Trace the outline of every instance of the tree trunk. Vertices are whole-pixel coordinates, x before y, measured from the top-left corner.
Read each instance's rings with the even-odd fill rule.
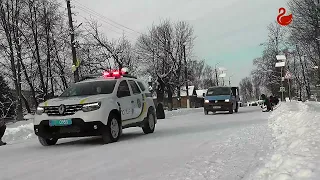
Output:
[[[171,111],[172,111],[173,105],[173,96],[172,98],[173,95],[172,90],[169,84],[167,87],[168,91],[167,89],[168,99],[168,110]]]
[[[60,70],[60,77],[62,82],[65,89],[68,88],[68,84],[66,79],[63,65],[61,63],[60,56],[59,58],[58,50],[55,38],[56,37],[52,36],[53,44],[53,45],[55,49],[55,52],[57,60],[56,62],[55,60],[57,67],[58,65],[58,69]]]
[[[181,108],[181,86],[179,85],[177,89],[177,93],[178,99],[179,108]],[[180,82],[179,81],[179,83],[180,83]]]
[[[161,103],[164,104],[164,92],[165,86],[163,82],[158,78],[158,81],[159,85],[158,85],[156,93],[157,93],[157,103]]]
[[[26,109],[28,113],[31,113],[31,109],[29,104],[27,100],[23,94],[22,95],[22,99],[25,105]]]
[[[37,108],[38,105],[38,102],[36,96],[35,90],[33,85],[31,81],[30,80],[29,76],[28,76],[26,68],[22,60],[20,62],[23,69],[24,74],[27,82],[30,88],[32,95],[33,100]]]
[[[36,57],[36,61],[37,63],[40,80],[40,82],[41,88],[43,92],[43,96],[45,96],[47,93],[45,85],[44,78],[42,70],[41,62],[40,57],[39,45],[38,36],[38,28],[36,22],[37,18],[37,14],[36,9],[33,5],[35,5],[31,2],[32,4],[28,5],[30,6],[29,9],[31,17],[31,21],[32,33],[35,45]],[[34,13],[34,19],[32,15],[32,14]]]

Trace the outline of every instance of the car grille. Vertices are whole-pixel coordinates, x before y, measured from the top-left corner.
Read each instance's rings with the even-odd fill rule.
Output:
[[[208,102],[212,103],[216,103],[216,100],[211,100]],[[225,102],[225,100],[218,100],[217,102],[221,103],[219,102]]]
[[[44,113],[45,113],[49,116],[66,116],[75,114],[76,112],[82,110],[82,106],[84,105],[79,105],[79,104],[77,105],[66,105],[66,108],[64,114],[61,115],[59,112],[59,106],[52,106],[44,107]]]

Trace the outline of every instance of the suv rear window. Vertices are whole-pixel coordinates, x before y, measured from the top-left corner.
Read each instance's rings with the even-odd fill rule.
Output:
[[[115,80],[110,80],[108,81],[96,81],[86,82],[74,84],[63,92],[60,97],[66,97],[81,96],[85,96],[103,94],[110,94],[113,92],[115,85],[117,81]]]
[[[145,91],[146,89],[143,83],[139,81],[137,81],[137,82],[139,86],[142,91]]]

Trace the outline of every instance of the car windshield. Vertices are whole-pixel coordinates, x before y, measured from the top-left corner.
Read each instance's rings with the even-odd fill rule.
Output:
[[[110,80],[108,81],[96,81],[86,82],[75,84],[70,87],[63,92],[60,97],[66,97],[81,96],[85,96],[103,94],[110,94],[113,92],[116,82],[116,80]]]
[[[208,89],[207,94],[207,96],[211,96],[224,95],[230,95],[230,88],[226,87],[215,87],[217,88],[212,88]]]

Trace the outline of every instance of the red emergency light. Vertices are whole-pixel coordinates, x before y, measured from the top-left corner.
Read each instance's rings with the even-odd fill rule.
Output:
[[[118,78],[122,76],[123,75],[128,74],[127,70],[128,72],[127,68],[122,68],[121,70],[117,70],[105,71],[103,73],[103,77],[106,78]]]

